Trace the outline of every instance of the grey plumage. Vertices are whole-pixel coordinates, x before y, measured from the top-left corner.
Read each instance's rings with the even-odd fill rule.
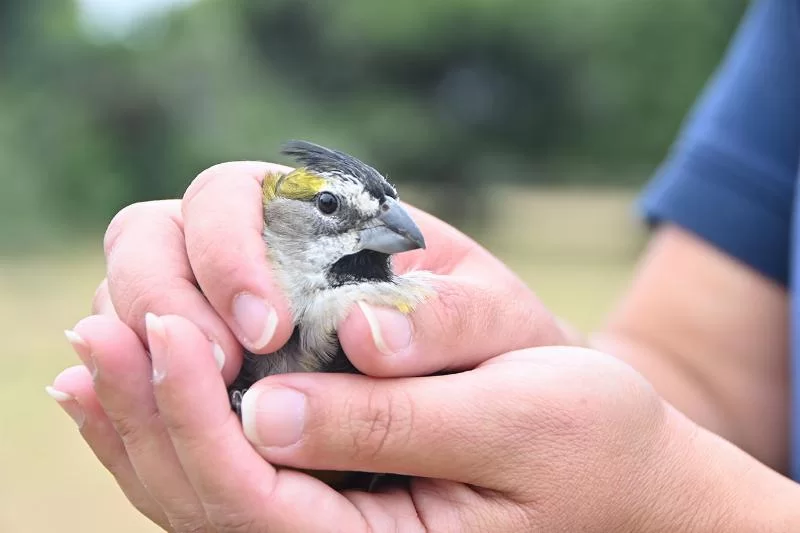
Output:
[[[363,247],[371,245],[381,249],[413,249],[424,245],[419,230],[397,201],[397,191],[377,170],[349,155],[304,141],[290,141],[282,152],[295,157],[305,171],[325,179],[323,190],[302,199],[282,197],[278,191],[264,206],[264,242],[274,271],[290,303],[295,329],[289,342],[275,353],[267,355],[246,354],[241,373],[229,389],[233,408],[238,412],[243,392],[257,380],[273,374],[296,372],[358,372],[342,352],[335,329],[357,302],[362,301],[375,306],[411,308],[431,294],[432,274],[425,272],[411,272],[397,276],[391,269],[391,254]],[[315,200],[323,191],[335,195],[339,203],[337,212],[325,215],[317,208]]]

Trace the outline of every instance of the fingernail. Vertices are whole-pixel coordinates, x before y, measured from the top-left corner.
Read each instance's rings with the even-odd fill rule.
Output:
[[[168,347],[163,322],[161,318],[151,313],[145,314],[146,329],[151,357],[152,371],[152,380],[154,384],[160,383],[166,376],[166,362],[165,360],[168,355]]]
[[[382,307],[373,307],[363,302],[357,302],[368,323],[374,344],[379,351],[385,355],[393,355],[405,349],[411,344],[412,336],[411,322],[406,315],[398,311]]]
[[[300,440],[304,429],[306,402],[305,396],[296,390],[284,388],[251,389],[245,393],[242,402],[242,417],[243,429],[246,436],[254,445],[265,447],[285,447],[293,444]]]
[[[58,403],[62,408],[74,421],[79,428],[81,428],[85,422],[85,413],[73,395],[57,389],[51,386],[46,386],[45,389],[46,393]]]
[[[97,370],[94,358],[91,353],[91,348],[79,334],[72,330],[65,330],[64,333],[67,339],[84,365],[89,371],[93,379],[96,378]]]
[[[233,306],[234,319],[239,327],[243,343],[252,349],[261,349],[270,341],[274,334],[277,324],[277,315],[274,309],[264,300],[248,293],[241,293],[234,299]]]
[[[213,343],[213,354],[218,370],[221,371],[225,364],[226,358],[225,354],[221,346],[217,343]]]

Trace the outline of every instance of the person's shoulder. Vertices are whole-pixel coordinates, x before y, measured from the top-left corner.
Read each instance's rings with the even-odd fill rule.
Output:
[[[795,207],[794,192],[800,154],[800,4],[794,0],[759,0],[751,4],[722,61],[683,125],[680,135],[653,179],[643,193],[639,205],[650,224],[668,221],[687,229],[781,283],[787,283],[791,219]]]

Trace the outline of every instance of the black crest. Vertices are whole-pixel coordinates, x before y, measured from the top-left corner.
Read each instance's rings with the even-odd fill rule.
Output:
[[[319,173],[330,172],[352,177],[362,183],[367,191],[380,200],[387,196],[397,199],[397,193],[393,186],[375,169],[356,158],[346,153],[324,147],[307,141],[297,140],[287,141],[283,146],[282,153],[291,157],[311,171]]]

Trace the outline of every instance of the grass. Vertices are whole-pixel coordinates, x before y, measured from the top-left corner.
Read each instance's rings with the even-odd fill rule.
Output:
[[[69,420],[42,390],[62,368],[78,362],[61,334],[89,312],[90,299],[104,269],[98,235],[97,243],[81,246],[69,254],[38,255],[4,261],[0,266],[0,323],[4,324],[5,353],[0,356],[0,478],[0,531],[11,533],[33,533],[57,531],[64,533],[128,532],[144,533],[159,530],[137,514],[120,493],[110,475],[96,461]],[[627,281],[642,240],[630,208],[633,197],[629,192],[578,190],[501,191],[492,199],[495,215],[477,238],[515,270],[553,311],[585,331],[598,326]]]

